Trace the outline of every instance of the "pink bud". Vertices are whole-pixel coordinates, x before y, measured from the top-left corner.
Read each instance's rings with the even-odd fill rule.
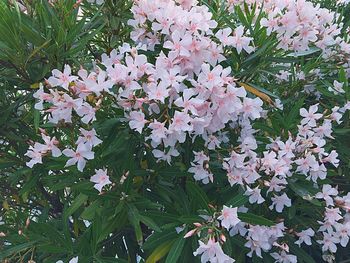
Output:
[[[220,238],[223,242],[226,242],[226,238],[224,234],[222,234],[221,233]]]
[[[0,232],[0,237],[5,237],[7,235],[3,232]]]
[[[39,127],[38,130],[39,128],[40,133],[45,134],[43,135],[47,135],[47,133],[45,129]]]
[[[196,223],[192,223],[197,227],[201,227],[203,225],[197,222]]]
[[[194,230],[191,230],[185,234],[184,238],[187,238],[195,234],[196,230],[197,229],[192,229]]]
[[[26,221],[26,227],[27,229],[30,223],[30,218],[28,217]]]

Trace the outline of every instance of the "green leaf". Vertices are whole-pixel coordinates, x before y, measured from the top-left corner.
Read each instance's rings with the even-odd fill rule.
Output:
[[[161,259],[168,253],[174,242],[174,240],[170,240],[162,244],[156,248],[148,258],[147,257],[146,263],[155,263],[159,261]]]
[[[167,230],[169,231],[156,232],[154,233],[149,237],[148,237],[142,247],[144,250],[148,250],[153,249],[157,246],[169,240],[174,240],[178,235],[175,230],[175,229],[170,230],[172,231]]]
[[[64,217],[68,218],[70,216],[83,205],[84,202],[87,201],[88,197],[87,195],[80,193],[74,200],[69,208],[65,210],[64,215]]]
[[[297,183],[299,182],[293,182],[290,180],[289,179],[288,184],[295,193],[305,200],[306,200],[315,205],[320,207],[322,204],[319,200],[312,198],[318,191],[318,189],[313,188],[313,186],[308,182],[303,182]]]
[[[1,251],[0,255],[0,259],[3,260],[10,256],[14,253],[18,253],[22,251],[30,248],[34,246],[37,242],[38,241],[32,241],[25,243],[9,247],[10,248]]]
[[[236,196],[226,203],[226,206],[238,207],[243,205],[246,204],[249,199],[249,197],[243,194],[243,193],[241,194],[240,194]]]
[[[142,215],[139,215],[139,218],[141,222],[142,222],[152,229],[158,232],[161,232],[161,230],[159,226],[150,218]]]
[[[137,209],[134,205],[128,204],[128,217],[130,221],[134,228],[136,239],[138,244],[141,245],[143,244],[143,235],[142,230],[140,224],[140,215]]]
[[[192,198],[191,199],[194,203],[195,204],[199,206],[199,208],[207,209],[208,211],[210,210],[208,204],[209,204],[209,200],[207,196],[203,190],[196,184],[191,181],[187,181],[186,187],[188,195]]]
[[[174,243],[171,248],[167,257],[165,263],[176,263],[178,262],[178,258],[180,257],[184,247],[186,240],[183,236],[182,234]],[[186,230],[185,231],[186,233]]]
[[[250,213],[238,213],[238,216],[240,220],[246,223],[252,224],[255,225],[259,225],[272,226],[276,224],[270,220],[265,218],[261,216]]]
[[[293,124],[293,122],[297,122],[298,121],[299,111],[302,106],[304,103],[305,98],[303,98],[295,102],[295,103],[291,110],[290,110],[288,115],[285,119],[285,125],[284,125],[287,130],[291,129],[290,128]]]
[[[295,241],[292,238],[288,237],[288,243],[290,250],[291,254],[293,254],[297,256],[298,260],[298,262],[312,263],[316,263],[316,261],[307,253],[301,248],[294,244]]]
[[[40,121],[40,111],[35,109],[33,113],[34,115],[34,123],[35,131],[37,132],[39,127]]]

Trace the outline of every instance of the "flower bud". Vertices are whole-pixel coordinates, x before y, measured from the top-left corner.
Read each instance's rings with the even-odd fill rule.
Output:
[[[194,230],[191,230],[184,235],[184,238],[187,238],[195,234],[196,230],[197,229],[192,229]]]

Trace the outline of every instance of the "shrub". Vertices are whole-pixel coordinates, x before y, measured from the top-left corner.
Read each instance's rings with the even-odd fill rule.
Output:
[[[1,83],[3,88],[1,146],[2,223],[0,230],[3,251],[0,258],[8,262],[184,262],[341,262],[349,257],[347,249],[350,235],[349,154],[349,108],[350,46],[348,34],[347,2],[293,1],[252,1],[140,0],[132,2],[115,0],[79,1],[60,0],[47,2],[36,0],[31,3],[4,2],[0,4],[0,47]]]

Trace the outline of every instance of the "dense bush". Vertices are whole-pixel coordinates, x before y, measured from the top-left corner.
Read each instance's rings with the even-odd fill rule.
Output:
[[[0,184],[1,190],[0,259],[6,262],[215,262],[346,262],[349,257],[350,217],[350,118],[350,90],[349,85],[350,69],[349,8],[348,1],[262,0],[132,0],[51,0],[11,1],[1,0],[0,5],[0,78],[1,91],[0,108]]]

